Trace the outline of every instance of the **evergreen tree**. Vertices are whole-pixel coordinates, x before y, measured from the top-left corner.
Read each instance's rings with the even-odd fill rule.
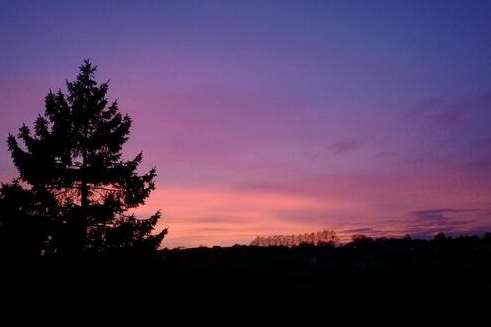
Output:
[[[52,196],[48,193],[38,192],[33,189],[29,190],[22,188],[17,180],[10,184],[3,184],[0,189],[0,255],[3,257],[8,257],[24,259],[26,257],[36,257],[43,253],[47,250],[47,242],[50,238],[49,223],[53,213],[57,211],[57,205]]]
[[[114,250],[152,250],[158,247],[167,231],[151,233],[160,217],[160,211],[146,219],[138,219],[127,211],[142,205],[153,189],[156,172],[155,168],[140,176],[137,171],[143,157],[141,152],[132,160],[123,160],[122,148],[128,137],[131,125],[130,116],[120,114],[117,101],[109,103],[107,98],[108,82],[99,84],[94,80],[95,66],[85,60],[75,81],[67,83],[67,95],[60,90],[55,93],[50,91],[45,100],[45,112],[35,120],[33,133],[25,124],[20,128],[17,138],[9,134],[8,144],[14,163],[18,170],[20,184],[6,185],[1,193],[5,195],[14,189],[20,194],[31,193],[24,201],[33,209],[22,214],[41,221],[48,231],[45,236],[43,252],[70,255],[91,252],[99,253]],[[4,196],[0,203],[12,203],[8,196]],[[24,190],[20,185],[29,186]]]

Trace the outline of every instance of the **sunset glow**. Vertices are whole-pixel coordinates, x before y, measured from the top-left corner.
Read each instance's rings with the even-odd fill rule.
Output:
[[[149,1],[137,6],[128,2],[53,2],[11,1],[0,9],[0,140],[0,180],[8,181],[16,175],[4,140],[24,122],[30,124],[42,110],[49,89],[64,88],[64,81],[73,78],[83,58],[90,58],[98,67],[97,80],[110,80],[110,95],[134,121],[125,153],[129,158],[144,151],[144,169],[157,167],[157,186],[144,207],[135,212],[147,215],[162,209],[161,226],[170,229],[161,247],[247,244],[259,235],[290,234],[335,230],[344,241],[354,234],[429,237],[436,233],[461,234],[479,233],[491,230],[491,7],[490,1],[475,1],[464,7],[465,1],[243,1],[233,5],[227,1]]]

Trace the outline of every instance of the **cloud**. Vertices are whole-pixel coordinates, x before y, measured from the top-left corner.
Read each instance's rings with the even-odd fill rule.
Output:
[[[456,97],[443,97],[426,100],[416,106],[406,114],[406,118],[421,119],[429,123],[433,126],[446,126],[460,123],[465,120],[479,119],[480,117],[489,115],[491,104],[491,94],[484,94],[476,96]]]
[[[479,209],[475,208],[467,209],[440,208],[442,209],[429,209],[410,212],[415,219],[407,222],[405,228],[410,235],[417,238],[430,238],[438,233],[443,233],[454,236],[460,235],[479,234],[486,232],[491,226],[485,219],[486,214],[485,209]]]
[[[374,156],[376,157],[385,159],[389,159],[398,157],[398,153],[397,152],[389,151],[382,151],[378,153]]]
[[[304,208],[288,210],[276,210],[275,213],[277,217],[283,221],[294,223],[298,223],[314,225],[327,225],[331,219],[328,218],[332,217],[332,211],[327,208],[309,208]]]
[[[409,235],[415,238],[430,238],[439,233],[444,233],[451,236],[466,235],[470,235],[481,234],[489,231],[489,225],[475,225],[476,221],[472,220],[460,220],[456,221],[446,222],[442,223],[438,222],[439,223],[434,222],[430,224],[419,224],[410,225],[405,229]]]
[[[401,118],[406,126],[405,134],[408,139],[408,143],[403,161],[407,164],[414,164],[418,166],[423,166],[427,169],[465,169],[474,171],[488,169],[491,158],[491,136],[489,126],[491,119],[491,92],[476,96],[446,96],[425,101],[415,106]]]
[[[328,150],[334,155],[338,155],[353,151],[359,149],[363,145],[359,142],[355,140],[351,139],[345,139],[332,144],[328,146]]]
[[[357,228],[355,229],[350,229],[342,230],[342,232],[347,233],[354,234],[369,233],[375,230],[371,228]]]
[[[396,230],[392,229],[388,230],[384,230],[372,228],[357,228],[355,229],[349,229],[341,230],[337,233],[341,240],[348,241],[352,239],[356,235],[363,235],[374,238],[387,237],[401,237],[407,234],[402,230]]]
[[[429,220],[435,220],[450,219],[453,218],[447,215],[449,214],[456,214],[472,212],[480,211],[480,209],[454,209],[445,208],[441,209],[429,209],[411,212],[412,215],[420,219]]]

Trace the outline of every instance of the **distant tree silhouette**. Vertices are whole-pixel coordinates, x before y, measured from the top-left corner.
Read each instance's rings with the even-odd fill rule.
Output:
[[[435,235],[434,234],[434,239],[435,241],[439,241],[441,242],[447,240],[447,236],[443,233],[441,232],[439,233]]]
[[[259,236],[254,239],[250,244],[252,246],[285,246],[290,247],[302,245],[305,246],[319,245],[328,246],[334,245],[339,242],[339,238],[334,231],[326,230],[322,230],[324,231],[313,233],[309,233],[294,235],[281,235]]]
[[[99,84],[94,80],[95,66],[85,59],[75,81],[67,83],[67,95],[60,90],[55,93],[50,91],[45,100],[45,112],[36,119],[33,133],[25,124],[20,128],[17,138],[12,135],[8,136],[8,146],[20,176],[14,183],[3,186],[0,192],[0,233],[4,249],[10,245],[20,248],[18,242],[23,242],[31,253],[69,255],[127,250],[143,251],[157,249],[167,231],[152,233],[160,216],[160,211],[146,219],[138,219],[127,211],[143,204],[153,189],[157,170],[153,169],[140,176],[137,171],[143,157],[141,153],[131,160],[122,160],[122,146],[127,141],[131,125],[130,116],[120,114],[117,102],[109,103],[107,98],[108,82]],[[27,236],[23,237],[17,238],[17,234]]]

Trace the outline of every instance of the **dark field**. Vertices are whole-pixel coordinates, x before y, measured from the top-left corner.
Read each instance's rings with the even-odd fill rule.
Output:
[[[81,258],[67,262],[53,258],[32,264],[23,272],[37,270],[26,281],[34,288],[55,289],[70,293],[79,292],[90,294],[90,290],[95,289],[109,297],[118,294],[144,296],[148,293],[163,294],[167,298],[177,297],[189,300],[214,295],[236,298],[255,298],[264,300],[269,297],[279,299],[311,299],[318,296],[331,300],[371,298],[375,296],[387,298],[417,296],[419,301],[425,301],[473,298],[483,296],[491,291],[491,236],[448,238],[440,235],[432,240],[390,239],[378,239],[362,238],[342,246],[327,244],[323,246],[273,247],[257,247],[243,246],[162,250],[155,255],[145,256],[122,254],[110,256]]]

